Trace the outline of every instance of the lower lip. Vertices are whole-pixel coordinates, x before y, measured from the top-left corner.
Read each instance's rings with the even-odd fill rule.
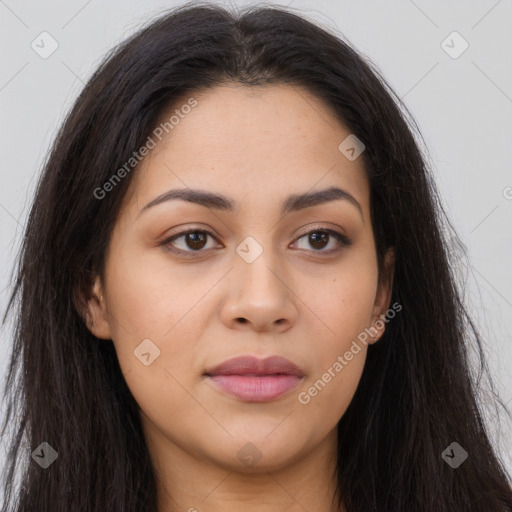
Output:
[[[260,402],[270,401],[279,397],[290,391],[298,385],[302,379],[297,376],[280,374],[282,375],[249,376],[237,375],[221,375],[209,376],[210,380],[220,389],[229,394],[245,401]]]

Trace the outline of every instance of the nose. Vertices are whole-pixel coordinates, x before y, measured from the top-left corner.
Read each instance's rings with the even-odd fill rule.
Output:
[[[272,250],[265,250],[254,262],[248,263],[236,255],[235,268],[230,272],[229,281],[225,283],[227,296],[222,306],[221,319],[228,327],[234,329],[253,330],[257,332],[283,332],[289,329],[295,324],[298,313],[296,305],[297,297],[293,290],[293,283],[287,282],[287,277],[272,255]]]

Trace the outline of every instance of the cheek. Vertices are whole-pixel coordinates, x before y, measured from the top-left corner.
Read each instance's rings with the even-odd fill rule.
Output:
[[[314,424],[321,423],[327,428],[333,428],[346,411],[357,389],[363,370],[367,353],[366,334],[364,330],[368,327],[372,303],[371,287],[364,289],[360,287],[347,293],[344,289],[335,288],[331,296],[325,295],[323,299],[325,306],[324,313],[325,323],[329,325],[329,330],[323,329],[323,336],[316,336],[314,345],[311,350],[314,361],[306,382],[298,397],[298,402],[308,414],[308,420]]]
[[[129,250],[126,246],[121,250],[114,250],[107,262],[106,273],[112,336],[121,369],[133,394],[143,409],[157,407],[160,400],[166,403],[184,400],[190,406],[178,383],[188,384],[193,377],[188,369],[199,368],[204,350],[198,344],[216,306],[211,302],[213,295],[209,293],[224,273],[224,269],[199,276],[192,264],[187,270],[170,265],[168,260],[158,251]],[[146,357],[137,357],[149,353]],[[150,362],[147,367],[143,362]]]
[[[127,246],[112,253],[107,263],[107,285],[109,300],[109,308],[113,321],[113,327],[119,339],[124,338],[128,332],[136,338],[154,337],[160,338],[173,329],[205,292],[209,279],[198,280],[190,287],[190,279],[197,279],[197,275],[188,275],[168,262],[158,249],[150,250]]]
[[[110,320],[113,341],[121,369],[127,384],[141,411],[162,427],[182,423],[176,416],[176,411],[190,411],[195,402],[183,386],[189,387],[190,369],[197,367],[197,351],[196,340],[205,320],[204,310],[200,303],[201,299],[215,283],[215,276],[198,280],[194,286],[189,285],[194,276],[174,271],[162,256],[154,259],[149,251],[139,253],[135,250],[129,251],[126,246],[121,250],[113,250],[107,263],[106,270]]]
[[[377,287],[377,268],[376,261],[371,253],[359,251],[354,253],[330,273],[328,279],[324,279],[321,283],[317,281],[317,286],[313,288],[310,283],[309,288],[310,292],[302,294],[301,298],[308,307],[317,312],[326,327],[324,335],[320,339],[328,346],[340,350],[366,328],[370,326],[375,302]]]
[[[342,416],[349,404],[357,388],[363,370],[366,357],[368,333],[364,330],[370,328],[377,285],[377,270],[376,261],[371,252],[363,253],[355,253],[334,271],[325,286],[301,297],[308,306],[317,313],[322,322],[323,328],[315,338],[313,349],[315,362],[302,398],[299,402],[317,412],[319,416],[327,414],[334,420]]]

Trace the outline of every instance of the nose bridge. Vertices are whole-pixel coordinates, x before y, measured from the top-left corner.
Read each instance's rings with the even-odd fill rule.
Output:
[[[227,290],[228,298],[224,306],[224,321],[232,325],[236,322],[248,322],[258,330],[263,330],[273,325],[290,324],[294,322],[297,314],[292,293],[286,284],[286,278],[282,273],[283,267],[280,263],[279,255],[276,248],[272,246],[271,236],[259,235],[261,242],[252,236],[246,237],[236,248],[233,276]]]
[[[278,279],[276,275],[279,271],[279,258],[276,250],[273,246],[271,236],[259,236],[259,242],[255,237],[251,236],[246,237],[236,248],[237,257],[235,267],[239,267],[239,272],[235,273],[240,281],[240,287],[245,290],[250,288],[250,292],[256,296],[262,293],[265,295],[272,294],[282,294],[283,283]]]

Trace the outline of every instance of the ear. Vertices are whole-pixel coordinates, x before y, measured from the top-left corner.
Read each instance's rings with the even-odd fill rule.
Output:
[[[371,322],[371,329],[372,333],[376,331],[376,335],[369,339],[369,343],[372,344],[379,340],[385,331],[385,315],[389,308],[391,300],[393,285],[395,266],[395,255],[394,248],[390,247],[386,253],[384,260],[383,270],[380,276],[375,299]]]
[[[86,324],[89,331],[97,337],[103,339],[111,340],[111,330],[109,320],[109,316],[105,299],[103,293],[103,286],[100,277],[96,275],[90,296],[87,300],[86,305]]]

